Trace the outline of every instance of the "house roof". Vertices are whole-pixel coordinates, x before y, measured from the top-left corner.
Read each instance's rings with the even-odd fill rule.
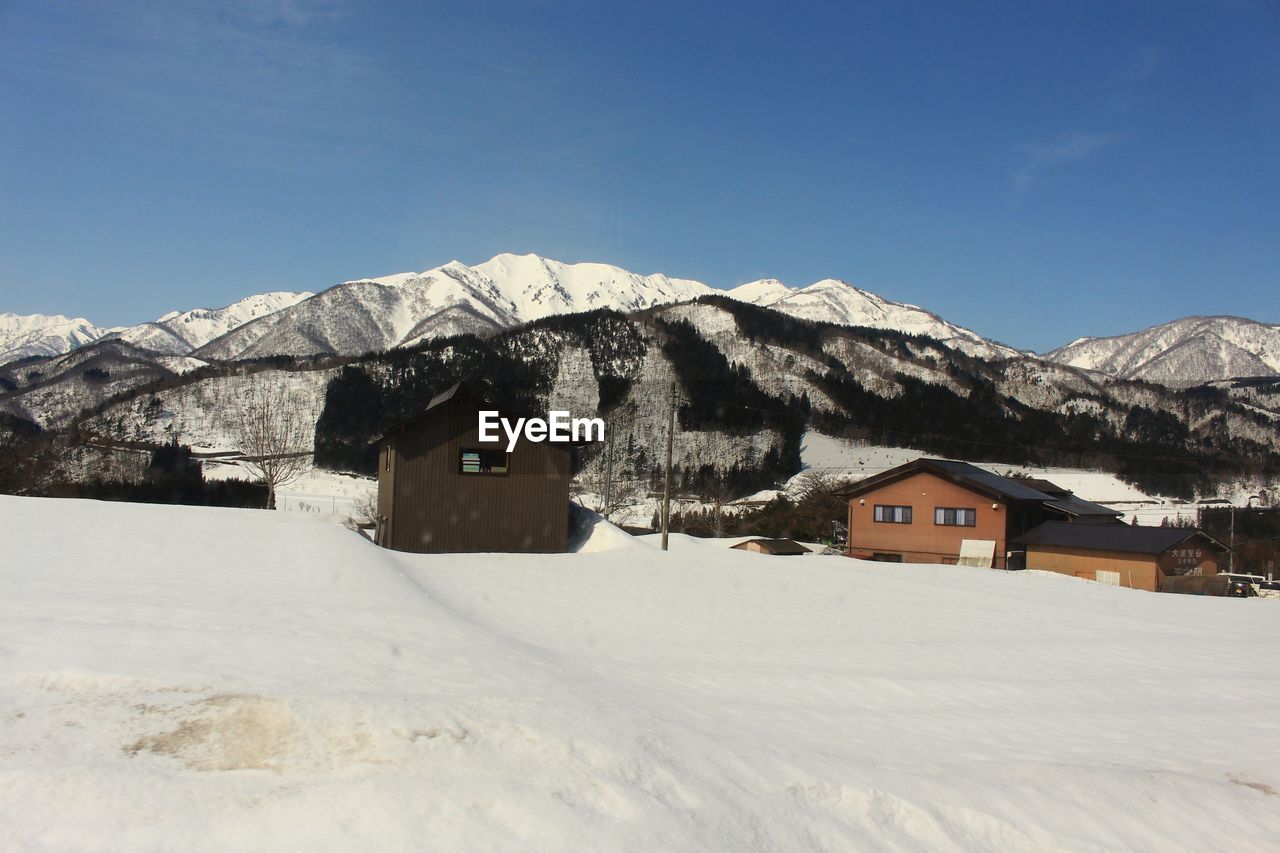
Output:
[[[1199,537],[1218,550],[1229,549],[1197,528],[1146,527],[1123,524],[1087,525],[1056,521],[1048,521],[1013,539],[1012,543],[1028,546],[1068,547],[1102,551],[1114,551],[1155,555],[1161,554],[1189,539]]]
[[[452,386],[432,397],[423,410],[386,428],[378,437],[372,440],[369,444],[377,444],[393,433],[427,416],[434,410],[456,399],[466,399],[485,407],[498,408],[489,401],[475,393],[467,383],[455,382]],[[533,417],[527,410],[504,407],[501,411],[502,415],[524,418]],[[585,440],[566,442],[547,442],[548,446],[566,449],[572,446],[580,446],[593,443]]]
[[[433,410],[456,397],[471,397],[478,400],[463,382],[455,382],[452,386],[432,397],[425,408],[419,412],[387,427],[378,437],[372,440],[370,444],[377,444],[385,437],[416,421],[425,416]]]
[[[1117,518],[1124,513],[1109,507],[1079,498],[1068,492],[1063,497],[1045,502],[1047,507],[1073,517],[1096,517]]]
[[[465,395],[470,391],[460,382],[456,382],[452,386],[432,397],[425,409],[424,413],[448,401],[461,392]]]
[[[1059,486],[1047,480],[1041,478],[1019,477],[1018,481],[1023,484],[1051,496],[1064,496],[1072,494],[1070,490]]]
[[[742,548],[753,543],[761,545],[774,554],[802,554],[811,553],[809,549],[791,539],[781,538],[751,538],[731,547],[736,548]]]
[[[850,498],[918,473],[930,473],[971,489],[992,498],[1014,501],[1052,501],[1054,497],[1024,484],[1026,481],[1001,476],[964,462],[926,458],[921,458],[853,484],[838,493]]]

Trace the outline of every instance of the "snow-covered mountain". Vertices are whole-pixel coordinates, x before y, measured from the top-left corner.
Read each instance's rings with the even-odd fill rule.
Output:
[[[846,325],[895,330],[934,338],[969,354],[989,359],[1017,358],[1021,353],[1011,348],[984,338],[970,330],[951,323],[934,314],[916,306],[891,301],[842,281],[825,279],[803,288],[792,288],[774,279],[765,279],[746,284],[725,292],[730,297],[770,308],[803,319]]]
[[[640,275],[611,265],[595,263],[568,264],[534,255],[502,254],[473,267],[454,261],[432,270],[344,282],[309,299],[241,327],[196,352],[199,357],[224,360],[280,354],[307,355],[322,353],[353,354],[415,344],[427,339],[466,332],[485,333],[550,316],[605,308],[627,312],[718,294],[770,308],[803,319],[895,330],[933,337],[970,354],[990,359],[1012,358],[1020,354],[917,307],[889,301],[841,281],[829,279],[798,289],[772,279],[753,282],[724,292],[701,282],[658,274]]]
[[[311,292],[270,292],[248,297],[221,309],[197,309],[166,314],[155,321],[111,332],[110,336],[161,354],[184,355],[248,322],[291,306],[311,296]]]
[[[101,340],[117,339],[159,355],[184,355],[252,320],[269,315],[309,297],[311,293],[272,292],[251,296],[220,309],[197,309],[168,313],[154,321],[130,327],[103,328],[81,318],[70,318],[60,315],[20,315],[0,312],[0,365],[31,357],[51,357],[60,355]]]
[[[1195,384],[1236,377],[1280,375],[1280,326],[1229,316],[1199,316],[1185,318],[1130,334],[1103,338],[1083,337],[1046,354],[1045,358],[1065,365],[1099,371],[1127,379],[1138,379],[1176,385]]]
[[[59,355],[101,338],[107,331],[96,326],[84,318],[71,318],[60,315],[20,315],[9,313],[0,313],[0,364],[34,356],[47,357]]]
[[[671,278],[663,274],[639,275],[611,265],[596,263],[567,264],[533,255],[500,254],[489,261],[476,266],[474,270],[498,286],[514,300],[522,322],[553,315],[608,308],[625,312],[643,309],[654,305],[688,300],[717,291],[707,285],[693,280]]]
[[[566,263],[534,255],[503,254],[471,267],[455,260],[430,270],[346,281],[316,294],[277,292],[251,296],[224,308],[175,312],[130,328],[101,329],[85,320],[60,317],[0,315],[0,364],[29,356],[53,356],[104,338],[116,338],[161,355],[194,355],[202,359],[229,360],[277,355],[353,354],[418,344],[425,340],[465,333],[487,334],[544,317],[606,308],[626,313],[718,293],[804,319],[901,331],[935,338],[972,355],[995,360],[1015,357],[1021,354],[915,306],[887,300],[839,280],[826,279],[805,287],[792,287],[774,279],[755,281],[724,292],[701,282],[658,274],[642,275],[603,263]]]
[[[568,264],[534,255],[501,254],[472,268],[455,260],[430,271],[348,281],[238,329],[196,352],[200,357],[223,360],[281,354],[306,355],[321,353],[353,354],[415,344],[426,339],[464,333],[486,333],[548,316],[606,308],[632,311],[718,292],[703,283],[657,275],[642,276],[611,265],[592,263]]]

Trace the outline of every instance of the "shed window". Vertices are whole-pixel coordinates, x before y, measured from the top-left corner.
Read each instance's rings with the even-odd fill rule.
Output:
[[[912,506],[883,505],[874,505],[874,522],[912,524]]]
[[[945,526],[957,526],[972,527],[976,525],[976,510],[972,508],[955,508],[937,507],[935,511],[935,524]]]
[[[487,474],[504,475],[508,473],[508,455],[506,451],[487,449],[461,449],[459,471],[463,474]]]

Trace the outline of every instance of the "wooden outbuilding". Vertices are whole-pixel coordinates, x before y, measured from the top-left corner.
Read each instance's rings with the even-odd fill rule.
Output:
[[[1046,481],[1030,481],[998,475],[964,462],[921,458],[851,485],[839,493],[849,500],[847,555],[859,558],[892,562],[941,563],[1006,568],[1009,540],[1049,519],[1066,519],[1076,524],[1106,526],[1118,523],[1119,511],[1084,500]]]
[[[734,549],[749,551],[756,553],[775,555],[802,555],[811,553],[810,549],[791,539],[781,538],[753,538],[731,546]]]
[[[1025,568],[1061,573],[1109,584],[1151,591],[1161,591],[1167,578],[1193,576],[1211,577],[1217,574],[1220,555],[1228,548],[1197,528],[1145,527],[1122,524],[1100,526],[1080,525],[1051,520],[1013,539],[1014,545],[1026,548]]]
[[[564,443],[526,441],[522,435],[509,453],[506,438],[488,443],[479,441],[479,411],[499,410],[459,383],[433,398],[422,413],[390,429],[379,439],[376,543],[395,550],[424,553],[469,552],[563,552],[567,546],[569,522],[569,484],[572,472],[572,447]],[[516,413],[500,412],[503,416],[516,417]]]

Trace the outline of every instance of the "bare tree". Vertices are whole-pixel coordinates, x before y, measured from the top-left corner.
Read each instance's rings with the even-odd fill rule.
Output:
[[[585,471],[571,481],[570,491],[574,500],[584,507],[607,517],[616,512],[630,508],[640,503],[642,496],[634,478],[614,479],[607,491],[610,499],[605,500],[605,475],[598,467]]]
[[[307,469],[313,451],[305,406],[290,397],[281,386],[269,387],[262,383],[255,383],[233,410],[230,421],[230,432],[243,456],[243,463],[268,489],[268,509],[275,509],[277,490],[293,481]]]
[[[720,539],[726,535],[725,525],[726,515],[730,515],[734,512],[728,509],[738,497],[723,476],[712,476],[705,484],[699,496],[703,504],[710,504],[709,519],[711,523],[710,531],[712,536]]]

